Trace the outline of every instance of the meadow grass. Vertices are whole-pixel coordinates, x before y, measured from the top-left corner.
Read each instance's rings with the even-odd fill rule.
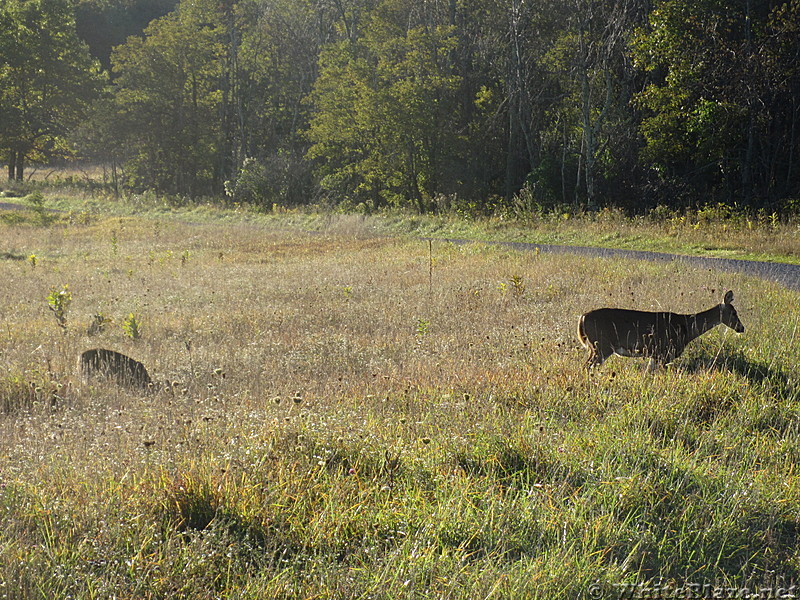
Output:
[[[257,207],[227,203],[218,198],[192,199],[160,196],[150,192],[137,194],[127,193],[117,199],[107,192],[102,173],[96,167],[79,172],[67,171],[52,179],[30,182],[6,193],[14,195],[10,199],[33,207],[31,214],[0,213],[0,219],[9,222],[82,222],[97,214],[122,217],[143,216],[159,220],[192,221],[198,223],[251,223],[300,231],[369,231],[376,235],[448,238],[460,238],[478,241],[505,241],[631,249],[701,256],[782,262],[800,264],[800,223],[796,215],[718,205],[682,210],[661,207],[632,217],[613,207],[591,212],[570,206],[530,209],[514,205],[499,207],[490,215],[469,214],[451,209],[435,214],[419,214],[394,208],[367,214],[341,213],[334,207],[315,205],[288,208],[277,205]],[[52,213],[46,209],[56,209],[62,213]]]
[[[800,577],[800,515],[797,294],[763,281],[676,265],[520,253],[502,248],[376,237],[369,223],[339,220],[313,234],[246,223],[182,223],[176,220],[89,217],[42,224],[1,224],[0,302],[0,596],[11,598],[562,598],[603,597],[620,597],[622,585],[788,586]],[[578,315],[599,305],[691,313],[719,303],[726,289],[733,289],[745,334],[719,328],[697,340],[672,367],[649,376],[642,361],[613,357],[589,378],[575,333]],[[147,394],[78,379],[77,356],[92,346],[119,350],[144,363],[165,389]],[[60,327],[46,300],[51,292],[66,289],[71,296]],[[110,320],[102,332],[87,333],[97,313]],[[122,326],[133,314],[140,327],[136,340]]]

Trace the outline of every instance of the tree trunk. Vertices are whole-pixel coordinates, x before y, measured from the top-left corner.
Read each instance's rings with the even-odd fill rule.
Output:
[[[516,166],[518,157],[517,153],[518,143],[517,134],[518,130],[516,121],[517,117],[516,97],[510,89],[509,91],[508,114],[508,129],[507,138],[506,161],[505,186],[505,197],[507,200],[513,197],[516,190],[516,184],[518,179]]]
[[[748,118],[747,143],[741,177],[742,191],[745,205],[751,205],[753,193],[752,176],[752,172],[755,138],[755,130],[754,109],[752,99],[747,102],[748,110]],[[752,55],[751,6],[750,0],[746,0],[746,52],[748,61]]]
[[[566,167],[568,142],[567,137],[567,119],[563,117],[562,132],[561,173],[561,202],[567,202],[567,183],[566,176],[567,178]]]
[[[584,159],[586,192],[587,207],[592,210],[595,206],[594,179],[594,160],[595,146],[593,126],[591,120],[591,100],[589,76],[587,71],[588,67],[584,66],[581,74],[582,82],[582,112],[584,143],[583,145],[585,153]]]
[[[18,181],[23,181],[24,169],[24,151],[17,151],[15,165],[15,179]]]
[[[223,133],[219,151],[219,182],[214,183],[221,189],[225,181],[232,179],[238,174],[244,158],[243,147],[243,124],[238,67],[238,51],[239,39],[234,12],[233,2],[227,0],[222,3],[226,24],[226,41],[227,45],[225,63],[221,82],[222,100],[221,104]]]
[[[745,205],[749,206],[752,202],[753,196],[752,169],[755,141],[753,108],[749,106],[749,115],[747,135],[747,143],[742,170],[742,192]]]
[[[524,70],[522,48],[524,44],[523,36],[521,32],[522,8],[523,3],[519,0],[513,0],[510,16],[509,35],[511,42],[511,50],[509,60],[508,85],[508,111],[509,109],[505,197],[510,200],[533,169],[537,151],[530,125],[530,102],[526,102],[528,92]]]
[[[798,110],[797,111],[796,97],[792,96],[792,115],[790,132],[789,149],[785,182],[786,190],[791,190],[793,173],[792,168],[794,159],[796,138],[796,126]]]
[[[112,162],[112,169],[111,173],[112,181],[112,185],[114,190],[114,194],[115,198],[119,198],[118,176],[117,167],[117,162],[115,158]]]

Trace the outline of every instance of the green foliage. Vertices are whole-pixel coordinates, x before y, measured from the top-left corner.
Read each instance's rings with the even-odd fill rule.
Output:
[[[289,207],[307,203],[309,191],[311,187],[310,176],[307,168],[303,167],[303,162],[288,152],[280,152],[267,159],[259,160],[252,158],[245,159],[234,180],[226,181],[224,185],[226,197],[232,202],[250,204],[263,208],[269,208],[275,205]]]
[[[113,47],[123,44],[132,35],[140,36],[151,20],[164,16],[174,10],[178,2],[177,0],[78,0],[76,8],[76,27],[78,34],[87,44],[93,56],[97,57],[106,70],[110,70],[111,66],[110,56]]]
[[[87,330],[87,335],[92,336],[100,334],[104,331],[106,325],[112,322],[112,319],[100,311],[99,313],[94,314]]]
[[[140,338],[142,334],[142,324],[138,317],[133,313],[129,313],[123,320],[121,326],[124,334],[134,340],[136,340]]]
[[[697,190],[716,190],[735,186],[747,201],[755,190],[753,145],[759,140],[771,140],[774,133],[769,126],[783,109],[777,105],[767,106],[784,93],[785,69],[796,70],[796,60],[789,58],[784,16],[793,12],[797,16],[797,2],[781,4],[770,14],[763,6],[746,13],[745,6],[714,1],[660,0],[650,15],[649,26],[638,31],[632,45],[634,57],[641,68],[657,75],[636,98],[636,104],[645,111],[640,128],[646,142],[642,157],[666,178],[678,174],[685,176]]]
[[[72,301],[72,294],[69,290],[69,286],[65,285],[60,289],[52,288],[47,297],[48,306],[55,318],[59,326],[66,332],[67,328],[67,312]]]
[[[263,166],[254,158],[246,158],[243,163],[234,181],[225,181],[225,194],[232,201],[238,203],[267,204],[272,196],[269,179]]]
[[[526,290],[526,286],[524,282],[523,277],[515,274],[511,276],[510,281],[513,290],[516,296],[522,296]]]
[[[35,211],[40,212],[44,207],[44,196],[41,191],[35,191],[24,198],[33,206]]]
[[[204,1],[182,4],[177,11],[152,22],[146,30],[144,38],[130,38],[127,43],[115,49],[112,59],[116,76],[116,109],[121,117],[114,126],[118,136],[133,142],[128,151],[133,153],[128,162],[130,182],[137,189],[155,188],[169,193],[195,195],[218,190],[221,183],[215,165],[217,158],[215,151],[223,136],[218,117],[222,99],[218,87],[222,67],[224,26],[218,2]]]
[[[459,146],[458,137],[454,135],[454,93],[460,84],[460,78],[453,73],[449,60],[457,42],[452,29],[415,27],[396,33],[395,24],[376,18],[371,34],[357,44],[345,42],[327,47],[320,58],[321,70],[311,98],[318,109],[311,121],[308,136],[312,144],[308,156],[318,162],[321,185],[336,202],[346,199],[375,208],[385,205],[411,206],[421,211],[427,210],[441,178],[445,176],[443,158]]]
[[[417,337],[420,338],[427,336],[430,330],[430,321],[422,318],[418,318],[416,322],[416,329],[415,327]]]
[[[306,24],[314,16],[310,4],[290,2],[274,2],[267,11],[262,3],[250,0],[222,4],[208,0],[180,3],[175,11],[150,23],[142,38],[131,38],[111,55],[115,78],[114,102],[96,116],[99,127],[107,128],[113,137],[127,142],[119,151],[127,160],[128,185],[138,190],[149,189],[191,197],[225,192],[237,202],[296,204],[307,199],[310,192],[309,172],[295,146],[303,127],[304,99],[310,90],[312,70],[316,68],[314,29]],[[259,157],[245,165],[247,157]]]
[[[68,156],[70,152],[66,139],[67,133],[81,122],[92,100],[97,97],[104,80],[97,63],[91,59],[86,45],[77,38],[72,3],[67,0],[21,0],[16,2],[5,1],[0,4],[0,116],[0,149],[6,160],[10,179],[22,180],[26,161]]]
[[[0,4],[0,154],[13,177],[21,177],[26,161],[69,155],[75,149],[112,167],[107,190],[166,195],[169,206],[223,194],[235,204],[253,204],[265,210],[317,202],[366,213],[390,207],[426,212],[525,217],[560,206],[620,207],[632,213],[660,205],[681,208],[719,202],[793,211],[800,173],[793,161],[798,141],[795,106],[798,95],[800,1],[730,5],[720,0],[658,0],[651,6],[646,3],[532,0],[415,3],[404,0],[350,0],[346,2],[270,1],[83,0],[76,4],[82,32],[115,76],[106,96],[97,98],[103,78],[76,36],[72,2],[28,0]]]

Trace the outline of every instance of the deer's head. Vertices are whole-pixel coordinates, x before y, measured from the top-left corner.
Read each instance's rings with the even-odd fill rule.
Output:
[[[720,321],[738,333],[742,333],[745,329],[739,318],[736,309],[732,306],[733,298],[733,291],[727,291],[724,297],[723,302],[720,306]]]

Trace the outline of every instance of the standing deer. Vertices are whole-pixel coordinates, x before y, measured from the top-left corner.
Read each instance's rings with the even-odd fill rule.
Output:
[[[123,387],[136,388],[151,388],[153,383],[144,365],[137,361],[125,355],[115,351],[103,349],[92,349],[81,353],[79,360],[79,368],[83,381],[87,382],[94,376],[98,376],[112,380]]]
[[[578,328],[578,336],[581,342],[590,352],[586,365],[590,369],[601,364],[613,354],[629,357],[640,356],[650,358],[648,370],[653,371],[657,365],[667,365],[679,357],[690,342],[722,323],[739,333],[743,332],[744,328],[733,306],[733,291],[727,291],[722,303],[698,314],[677,314],[669,312],[650,312],[611,308],[603,308],[591,311],[580,317]]]

